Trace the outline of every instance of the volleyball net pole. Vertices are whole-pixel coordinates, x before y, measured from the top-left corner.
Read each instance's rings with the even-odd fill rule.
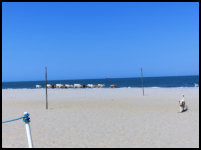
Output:
[[[46,94],[46,111],[48,108],[48,100],[47,87],[47,67],[45,67],[45,80]]]
[[[144,95],[144,89],[143,76],[143,72],[141,67],[141,77],[142,85],[143,97]]]
[[[24,112],[24,116],[27,117],[23,119],[24,123],[25,121],[25,126],[27,135],[28,143],[29,148],[33,148],[33,143],[31,133],[30,123],[29,125],[30,119],[29,121],[30,118],[28,116],[30,115],[26,112]]]
[[[29,148],[33,148],[33,143],[31,134],[30,123],[29,125],[30,121],[30,118],[28,113],[26,112],[24,112],[24,116],[22,117],[17,118],[10,120],[4,121],[1,123],[6,123],[15,121],[23,119],[22,120],[24,123],[25,121],[25,126],[27,135],[28,143]]]

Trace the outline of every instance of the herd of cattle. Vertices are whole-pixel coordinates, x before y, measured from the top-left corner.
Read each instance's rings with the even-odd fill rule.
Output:
[[[105,86],[104,84],[96,84],[98,85],[94,84],[89,84],[85,85],[79,84],[69,85],[71,84],[58,84],[54,85],[50,84],[47,84],[47,88],[101,88]],[[116,88],[117,86],[113,84],[109,86],[111,87],[109,88]],[[41,88],[41,85],[36,85],[36,88]]]

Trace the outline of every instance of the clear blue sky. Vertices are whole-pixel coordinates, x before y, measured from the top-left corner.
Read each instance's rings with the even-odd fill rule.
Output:
[[[199,75],[199,3],[140,3],[124,3],[120,2],[116,3],[68,3],[56,3],[52,2],[48,3],[38,3],[34,2],[22,3],[3,2],[2,9],[2,81],[21,81],[44,80],[45,76],[44,72],[47,65],[48,69],[48,80],[103,78],[108,77],[114,78],[123,77],[139,77],[141,66],[143,69],[144,76],[166,76],[189,75]]]

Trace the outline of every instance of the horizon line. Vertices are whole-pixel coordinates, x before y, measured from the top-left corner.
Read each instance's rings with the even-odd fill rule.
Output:
[[[117,78],[111,77],[106,77],[104,78],[92,78],[88,79],[90,78],[80,79],[61,79],[63,80],[57,79],[52,79],[54,80],[49,79],[49,81],[57,81],[60,80],[58,81],[67,80],[90,80],[105,79],[117,79],[132,78],[142,78],[140,77],[115,77]],[[177,77],[192,76],[199,76],[199,74],[197,75],[183,75],[175,76],[177,75],[169,76],[144,76],[143,78],[158,77]],[[2,81],[2,83],[5,82],[35,82],[40,81],[38,82],[45,81],[45,79],[43,80],[36,80],[22,81]]]

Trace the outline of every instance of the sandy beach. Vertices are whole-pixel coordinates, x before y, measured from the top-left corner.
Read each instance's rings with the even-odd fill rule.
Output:
[[[88,147],[155,147],[195,147],[199,148],[199,88],[145,88],[145,96],[142,96],[142,89],[138,88],[118,88],[114,89],[106,88],[98,89],[48,89],[48,95],[49,109],[45,110],[45,89],[10,89],[2,90],[2,121],[20,117],[26,112],[30,113],[31,123],[30,122],[34,147],[39,148],[58,148],[79,147],[83,148]],[[26,148],[28,146],[24,123],[20,120],[18,121],[2,124],[2,148]],[[182,98],[181,94],[185,94],[185,100],[189,110],[183,113],[179,113],[178,101]]]

